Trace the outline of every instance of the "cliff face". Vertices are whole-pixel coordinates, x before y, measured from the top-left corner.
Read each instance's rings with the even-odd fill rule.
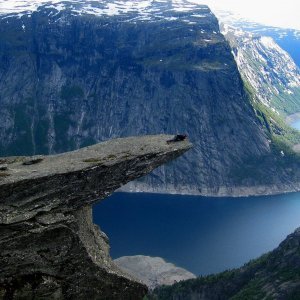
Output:
[[[166,287],[158,288],[148,299],[157,299],[164,300],[168,299],[177,300],[191,299],[212,300],[225,300],[230,299],[234,300],[253,299],[276,299],[280,300],[293,299],[299,299],[300,295],[300,229],[297,229],[294,233],[290,235],[280,244],[278,248],[256,260],[251,261],[250,263],[239,269],[234,270],[211,276],[194,279],[175,284],[171,287]]]
[[[196,5],[183,1],[137,1],[128,8],[126,2],[80,2],[67,1],[57,5],[47,4],[31,12],[23,12],[18,15],[3,13],[0,19],[0,109],[1,113],[0,140],[0,152],[5,155],[56,153],[74,149],[111,138],[150,133],[187,132],[195,144],[195,149],[179,160],[176,166],[171,164],[160,169],[145,180],[131,185],[127,189],[167,192],[181,192],[206,195],[247,194],[255,193],[253,186],[263,184],[253,173],[245,182],[236,180],[236,169],[242,167],[247,160],[256,161],[270,153],[269,143],[262,127],[259,123],[247,96],[229,45],[219,31],[217,19],[206,6]],[[270,184],[282,182],[278,175]],[[272,178],[262,169],[262,178]],[[259,193],[269,192],[267,184]]]
[[[235,58],[240,71],[243,76],[253,88],[258,99],[267,106],[276,111],[284,116],[300,111],[300,70],[288,53],[281,48],[271,37],[262,36],[254,33],[246,32],[231,26],[223,25],[223,33],[229,41],[232,47]]]
[[[160,165],[177,157],[192,147],[188,141],[169,144],[165,142],[171,137],[161,135],[113,140],[71,152],[53,156],[15,157],[1,158],[0,177],[0,299],[141,299],[146,292],[146,287],[121,271],[112,261],[109,255],[108,237],[93,223],[91,209],[92,204],[110,195],[113,191],[129,181],[147,174]]]

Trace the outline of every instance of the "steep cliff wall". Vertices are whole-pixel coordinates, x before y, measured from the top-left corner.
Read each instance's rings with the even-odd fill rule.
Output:
[[[120,270],[112,261],[109,255],[108,237],[93,223],[91,209],[92,204],[106,197],[126,182],[147,174],[160,165],[177,157],[192,147],[188,141],[167,144],[168,136],[153,136],[118,139],[98,144],[72,152],[52,156],[16,157],[1,158],[0,163],[0,293],[0,299],[133,299],[142,299],[147,290],[145,286]]]
[[[47,4],[31,12],[25,12],[18,14],[3,14],[0,19],[0,109],[1,113],[0,140],[0,153],[5,155],[55,153],[73,149],[110,138],[151,133],[186,132],[195,144],[194,150],[173,164],[163,167],[145,180],[131,185],[127,189],[212,195],[269,193],[296,189],[298,174],[291,179],[283,170],[269,170],[269,165],[276,165],[271,157],[268,164],[253,166],[253,163],[272,156],[268,138],[251,105],[229,46],[220,32],[217,20],[208,7],[184,1],[133,1],[130,7],[126,6],[128,2],[109,1],[100,3],[67,1],[56,5]]]

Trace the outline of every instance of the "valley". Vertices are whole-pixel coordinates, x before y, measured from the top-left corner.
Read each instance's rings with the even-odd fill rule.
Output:
[[[169,1],[151,2],[129,7],[114,2],[98,4],[68,1],[63,4],[51,4],[33,5],[31,9],[6,12],[0,16],[0,58],[2,62],[0,66],[0,108],[3,115],[0,128],[0,155],[39,154],[58,153],[117,137],[171,132],[186,133],[195,145],[194,149],[175,163],[163,167],[144,179],[132,183],[123,190],[212,196],[233,196],[273,194],[300,190],[300,175],[298,158],[290,151],[293,140],[300,139],[298,135],[283,127],[261,107],[255,106],[242,80],[230,47],[219,29],[218,21],[207,6],[192,4],[186,1],[175,2]]]

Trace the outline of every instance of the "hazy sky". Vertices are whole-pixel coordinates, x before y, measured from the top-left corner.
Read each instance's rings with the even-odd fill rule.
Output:
[[[289,28],[300,29],[300,0],[232,0],[190,0],[190,2],[203,3],[208,4],[213,9],[219,9],[232,11],[236,14],[238,14],[242,17],[258,22],[268,25]]]

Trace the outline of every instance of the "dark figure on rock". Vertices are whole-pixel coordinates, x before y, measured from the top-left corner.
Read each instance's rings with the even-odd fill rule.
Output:
[[[170,143],[183,141],[187,139],[188,136],[186,134],[182,135],[184,134],[180,134],[176,135],[171,139],[167,141],[168,145]]]

